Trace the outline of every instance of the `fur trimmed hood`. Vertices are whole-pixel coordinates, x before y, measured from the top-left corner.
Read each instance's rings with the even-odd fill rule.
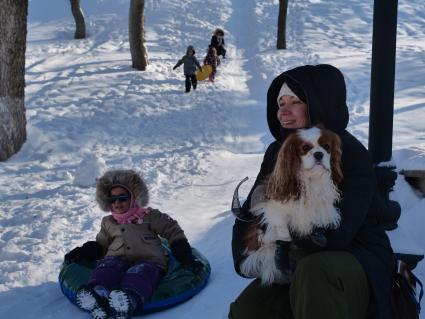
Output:
[[[108,201],[109,193],[113,186],[120,186],[124,187],[131,193],[132,199],[139,207],[143,207],[147,206],[149,199],[149,195],[147,187],[144,181],[141,177],[136,171],[132,170],[110,170],[105,172],[103,176],[98,179],[96,185],[96,200],[103,211],[111,211],[111,205]]]

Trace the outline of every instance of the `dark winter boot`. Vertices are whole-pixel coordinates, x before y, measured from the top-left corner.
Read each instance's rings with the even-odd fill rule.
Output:
[[[195,89],[196,91],[197,85],[197,79],[195,73],[194,75],[190,75],[190,80],[194,91]]]
[[[116,319],[126,319],[131,318],[134,311],[137,307],[137,300],[135,296],[131,293],[127,291],[121,290],[113,290],[109,296],[109,305],[111,314],[111,318]]]
[[[76,293],[76,303],[81,309],[85,311],[90,312],[92,318],[97,319],[106,319],[108,316],[108,303],[106,299],[101,297],[96,294],[92,287],[86,285],[79,288]]]
[[[186,76],[185,83],[185,93],[189,93],[191,89],[191,80],[190,76],[186,75],[185,78]]]

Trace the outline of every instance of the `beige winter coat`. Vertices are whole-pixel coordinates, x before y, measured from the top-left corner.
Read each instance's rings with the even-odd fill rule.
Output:
[[[131,262],[145,261],[155,263],[165,270],[167,266],[168,259],[167,254],[162,245],[158,235],[167,239],[171,245],[174,240],[186,239],[183,231],[175,220],[158,210],[153,209],[144,216],[142,224],[118,224],[111,215],[104,217],[101,224],[101,229],[95,239],[104,249],[106,256],[120,256]]]

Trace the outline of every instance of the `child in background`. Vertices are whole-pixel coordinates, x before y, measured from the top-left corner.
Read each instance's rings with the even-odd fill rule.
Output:
[[[226,50],[224,47],[225,43],[224,38],[224,32],[221,28],[217,28],[214,32],[213,37],[212,35],[210,46],[211,46],[215,48],[218,56],[220,56],[221,55],[225,60]]]
[[[112,213],[102,219],[100,232],[96,235],[96,241],[87,242],[81,247],[77,247],[65,256],[65,262],[72,262],[83,258],[96,256],[103,259],[99,260],[87,284],[80,287],[76,294],[76,303],[82,309],[91,313],[92,318],[98,319],[115,318],[130,318],[133,312],[141,310],[145,301],[151,297],[160,279],[166,273],[168,259],[158,234],[167,239],[173,254],[184,267],[196,273],[202,269],[202,263],[193,257],[191,248],[183,231],[175,220],[158,210],[147,207],[149,197],[147,188],[141,176],[132,170],[112,170],[106,172],[98,181],[96,187],[96,199],[101,209]]]
[[[181,65],[184,64],[185,86],[185,92],[187,93],[191,91],[191,85],[195,91],[197,86],[197,81],[195,73],[196,71],[196,67],[198,67],[202,72],[202,68],[195,56],[195,51],[193,46],[189,45],[187,48],[186,53],[177,63],[173,68],[173,70],[174,70]]]
[[[209,76],[209,81],[214,82],[217,67],[220,63],[220,59],[217,55],[216,49],[214,47],[210,46],[207,52],[207,54],[203,61],[204,65],[211,65],[212,69],[212,71],[210,75]]]

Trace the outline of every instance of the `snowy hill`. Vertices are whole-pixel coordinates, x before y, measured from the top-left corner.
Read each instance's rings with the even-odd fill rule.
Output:
[[[28,140],[19,153],[6,162],[0,162],[0,313],[2,318],[89,318],[64,298],[59,289],[57,278],[63,255],[72,248],[95,237],[103,215],[94,202],[94,178],[106,168],[135,168],[145,176],[151,195],[151,204],[178,220],[193,246],[197,247],[211,262],[212,274],[209,285],[190,301],[170,310],[146,316],[146,318],[227,318],[229,304],[249,282],[237,276],[233,269],[230,246],[233,218],[229,210],[234,187],[245,175],[251,178],[241,189],[241,196],[246,195],[258,171],[265,148],[272,139],[265,118],[266,91],[274,77],[285,70],[303,64],[330,63],[342,69],[347,82],[350,113],[349,129],[367,146],[373,1],[360,0],[348,5],[346,0],[327,1],[315,0],[289,1],[287,51],[275,50],[275,30],[278,7],[278,0],[191,0],[146,0],[146,37],[150,63],[145,73],[131,69],[127,29],[129,0],[100,0],[80,1],[86,16],[88,38],[83,40],[73,40],[74,26],[68,1],[30,0],[26,69],[26,97]],[[397,170],[405,168],[425,169],[425,72],[425,3],[421,0],[399,0],[393,155]],[[228,57],[219,68],[216,83],[201,83],[195,92],[184,94],[183,69],[171,70],[190,44],[195,46],[197,59],[202,60],[215,27],[224,27]],[[412,191],[403,178],[398,178],[392,197],[400,202],[403,208],[400,227],[409,232],[418,246],[425,248],[423,232],[425,201]],[[414,271],[425,283],[425,261]]]

